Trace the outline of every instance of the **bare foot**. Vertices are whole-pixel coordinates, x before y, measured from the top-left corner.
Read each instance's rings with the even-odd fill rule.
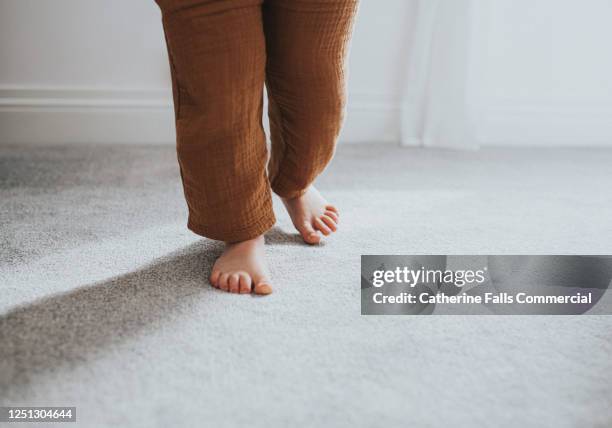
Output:
[[[249,240],[236,243],[227,244],[223,253],[214,264],[210,278],[210,283],[215,287],[228,292],[244,294],[253,292],[257,294],[266,295],[272,293],[265,258],[264,237],[261,235],[256,238]]]
[[[336,231],[339,218],[339,213],[336,207],[328,203],[314,186],[310,186],[305,194],[296,198],[281,198],[291,218],[294,225],[301,235],[304,241],[309,244],[316,244],[320,242],[321,238],[321,234],[327,236]]]

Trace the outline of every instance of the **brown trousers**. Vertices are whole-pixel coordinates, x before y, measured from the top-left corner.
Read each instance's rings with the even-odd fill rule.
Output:
[[[342,122],[345,99],[345,57],[358,0],[156,0],[161,9],[172,74],[179,165],[189,212],[188,227],[196,233],[214,239],[232,242],[254,238],[269,229],[275,222],[270,190],[282,197],[295,197],[301,195],[331,160]],[[268,92],[271,135],[271,151],[269,161],[262,121],[263,89],[265,84]]]

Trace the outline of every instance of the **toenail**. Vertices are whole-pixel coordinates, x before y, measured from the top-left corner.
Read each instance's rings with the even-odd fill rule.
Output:
[[[272,288],[267,284],[261,284],[257,286],[256,285],[255,290],[256,294],[263,295],[267,295],[271,293],[272,293]]]

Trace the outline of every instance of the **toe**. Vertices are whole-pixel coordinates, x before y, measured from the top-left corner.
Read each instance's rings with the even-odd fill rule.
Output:
[[[222,273],[219,278],[218,284],[220,289],[227,291],[229,290],[229,274],[225,273]]]
[[[235,273],[229,276],[229,291],[232,293],[238,293],[239,291],[239,279],[240,279],[238,274]]]
[[[272,293],[272,288],[268,281],[264,279],[257,282],[254,288],[254,290],[255,294],[262,295],[267,295]]]
[[[218,288],[218,282],[221,272],[217,270],[213,270],[210,276],[209,280],[211,284],[213,286]]]
[[[303,226],[298,229],[304,241],[309,244],[315,244],[319,243],[321,239],[319,235],[314,229],[310,223],[306,222],[301,225]]]
[[[330,210],[326,210],[324,214],[332,219],[333,219],[336,224],[339,222],[339,218],[338,214]]]
[[[332,232],[330,228],[319,218],[314,219],[314,225],[315,229],[319,230],[323,235],[327,236],[331,234]]]
[[[326,204],[325,209],[334,212],[338,217],[339,215],[339,210],[333,205],[327,205]]]
[[[240,275],[239,284],[240,293],[242,294],[246,294],[251,292],[251,279],[249,275],[245,273],[241,273]]]
[[[321,220],[334,232],[337,230],[337,226],[334,220],[330,217],[326,215],[322,215],[324,216],[321,216]]]

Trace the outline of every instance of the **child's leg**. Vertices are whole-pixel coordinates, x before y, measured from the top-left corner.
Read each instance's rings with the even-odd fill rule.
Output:
[[[335,230],[338,218],[336,209],[327,203],[312,185],[313,181],[325,168],[333,156],[337,137],[341,127],[345,102],[345,63],[347,47],[357,6],[357,0],[266,0],[263,7],[267,54],[266,82],[269,96],[269,113],[271,125],[272,153],[269,167],[272,189],[282,197],[296,227],[307,243],[317,243],[320,238],[315,229],[326,235]]]
[[[211,282],[221,288],[236,292],[246,292],[266,278],[263,257],[263,233],[275,223],[266,169],[267,153],[261,120],[263,86],[265,78],[265,47],[261,11],[261,0],[156,0],[161,7],[171,65],[176,119],[177,149],[184,190],[189,210],[189,228],[197,234],[231,243],[215,265]]]
[[[267,153],[261,119],[263,86],[265,77],[265,49],[261,15],[261,0],[157,0],[162,9],[174,86],[177,140],[177,148],[184,189],[189,209],[189,227],[196,233],[214,239],[230,242],[242,241],[262,234],[275,223],[265,168]]]

